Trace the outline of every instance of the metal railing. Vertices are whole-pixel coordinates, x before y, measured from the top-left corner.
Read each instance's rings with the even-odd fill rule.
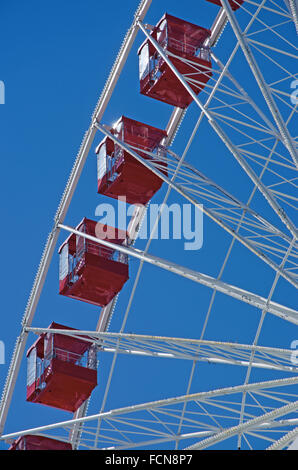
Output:
[[[126,254],[123,258],[123,252],[122,254],[117,250],[112,249],[104,246],[100,246],[100,245],[94,242],[87,240],[86,243],[86,248],[85,252],[89,253],[94,254],[100,257],[111,260],[127,264],[128,262],[128,257]],[[116,234],[115,237],[116,239]]]
[[[172,48],[181,53],[182,53],[200,58],[207,61],[211,61],[210,50],[210,48],[205,46],[197,47],[184,41],[180,41],[174,38],[170,37],[169,38],[165,38],[160,44],[163,49],[167,49],[168,47]]]
[[[82,367],[95,370],[97,369],[97,351],[96,346],[91,345],[83,354],[79,354],[71,351],[56,347],[53,347],[51,351],[44,358],[44,369],[48,366],[53,359],[57,359],[64,362],[69,363]]]
[[[78,272],[82,265],[84,261],[84,257],[85,253],[89,253],[105,259],[114,261],[119,262],[124,264],[128,264],[128,255],[121,253],[117,250],[102,246],[94,242],[84,239],[84,242],[78,251],[73,255],[69,255],[69,278],[68,283],[73,284],[77,281],[79,277]]]
[[[197,50],[197,48],[191,44],[189,44],[185,41],[180,41],[172,37],[167,37],[163,42],[162,40],[161,46],[166,49],[169,47],[173,48],[178,51],[189,55],[195,55]]]
[[[157,51],[150,57],[149,62],[149,78],[151,82],[154,82],[158,80],[162,74],[161,69],[162,65],[164,64],[164,60],[158,52]],[[210,62],[211,61],[209,48],[208,48],[203,47],[199,49],[198,48],[196,57],[208,62]],[[206,71],[207,73],[207,68]]]
[[[55,347],[51,347],[50,351],[42,358],[36,358],[36,364],[34,364],[34,367],[28,368],[27,375],[27,386],[30,386],[35,383],[35,389],[42,389],[46,387],[45,376],[46,372],[49,372],[48,368],[49,368],[53,359],[57,359],[64,362],[73,364],[77,366],[86,368],[96,370],[98,366],[97,355],[97,347],[94,345],[90,345],[86,351],[82,354],[80,354],[67,350],[60,348]]]

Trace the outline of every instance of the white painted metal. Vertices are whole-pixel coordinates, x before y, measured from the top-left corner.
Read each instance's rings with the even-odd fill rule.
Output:
[[[140,29],[141,29],[147,38],[153,45],[163,59],[188,92],[207,118],[209,123],[233,155],[255,184],[266,199],[273,209],[285,224],[292,234],[294,238],[298,239],[297,230],[294,223],[289,218],[283,209],[281,208],[276,200],[252,169],[247,163],[238,150],[216,121],[213,116],[203,105],[186,80],[178,71],[171,61],[166,53],[155,40],[147,31],[143,24],[139,22]]]
[[[269,312],[293,323],[298,324],[298,312],[295,310],[285,306],[280,305],[274,302],[267,303],[266,299],[256,294],[247,291],[238,287],[217,280],[207,275],[176,264],[172,262],[162,259],[153,255],[146,254],[142,251],[138,249],[121,245],[117,245],[106,240],[99,239],[93,236],[80,232],[74,228],[67,226],[63,224],[59,224],[59,228],[97,243],[108,247],[144,261],[171,272],[211,288],[216,288],[218,291],[261,309],[266,308]]]
[[[284,122],[270,90],[270,89],[266,83],[259,67],[256,61],[246,38],[242,32],[235,16],[227,0],[221,0],[222,4],[239,43],[257,81],[261,91],[279,129],[283,140],[298,168],[298,159],[297,150],[293,141]]]
[[[158,168],[143,161],[133,149],[125,149],[170,185],[168,190],[174,189],[197,205],[197,197],[215,197],[218,202],[217,212],[205,211],[214,220],[232,235],[232,241],[218,279],[185,268],[153,256],[131,247],[120,247],[86,236],[94,241],[116,248],[141,260],[140,268],[125,316],[127,316],[143,262],[148,262],[212,288],[213,293],[200,340],[189,340],[132,335],[105,333],[117,299],[102,310],[95,332],[88,332],[91,341],[101,345],[102,350],[114,353],[133,354],[162,358],[167,357],[192,360],[194,364],[188,386],[189,391],[197,359],[216,363],[242,365],[248,368],[247,378],[252,367],[261,367],[288,372],[296,372],[296,368],[290,362],[290,351],[256,346],[266,311],[294,323],[298,323],[297,311],[271,301],[273,291],[280,275],[296,286],[296,263],[297,257],[295,245],[297,230],[290,217],[277,202],[285,195],[272,185],[267,187],[261,180],[275,151],[278,141],[283,141],[295,161],[296,147],[287,130],[288,122],[284,122],[274,101],[270,90],[257,66],[246,36],[247,28],[243,34],[226,0],[222,0],[224,7],[219,12],[213,24],[209,45],[216,44],[229,18],[237,38],[236,46],[225,65],[213,54],[213,58],[219,68],[219,77],[214,87],[207,85],[206,89],[211,92],[204,106],[194,94],[194,100],[201,110],[201,115],[193,131],[194,136],[204,115],[211,125],[255,184],[254,192],[258,188],[292,234],[293,239],[271,225],[266,220],[250,209],[249,204],[244,205],[209,179],[208,183],[212,188],[221,191],[221,195],[204,192],[198,183],[203,176],[207,183],[207,178],[192,167],[191,172],[198,177],[193,192],[188,194],[182,181],[189,183],[190,167],[182,164],[177,179],[175,165],[168,166],[175,177],[166,179],[158,172]],[[297,408],[297,401],[287,400],[280,396],[280,401],[287,404],[281,408],[250,419],[244,397],[257,391],[267,397],[271,396],[267,388],[297,384],[297,378],[266,382],[259,385],[245,383],[241,386],[190,395],[188,391],[184,397],[130,407],[110,412],[102,412],[86,418],[87,403],[77,412],[72,420],[3,436],[2,439],[11,439],[25,433],[36,433],[58,428],[71,429],[70,436],[75,448],[80,441],[82,446],[89,448],[97,447],[101,422],[112,417],[121,424],[120,415],[145,409],[153,415],[157,407],[183,403],[183,411],[177,417],[179,425],[176,433],[157,433],[155,438],[131,443],[122,433],[123,441],[114,439],[114,448],[129,448],[173,441],[178,445],[181,439],[197,438],[203,439],[195,447],[204,448],[234,435],[242,436],[249,443],[245,434],[258,435],[259,430],[285,426],[297,426],[298,419],[276,420],[277,416],[282,416]],[[97,128],[108,135],[99,123],[105,108],[110,98],[139,26],[154,45],[142,23],[150,2],[141,1],[132,26],[128,32],[94,113],[91,126],[86,134],[56,216],[54,228],[50,234],[24,317],[21,334],[16,345],[0,408],[0,424],[4,425],[27,336],[29,331],[40,332],[42,330],[30,327],[60,228],[76,233],[74,229],[62,223]],[[223,117],[216,108],[208,109],[208,105],[218,89],[222,93],[221,79],[228,76],[240,93],[226,88],[226,93],[239,99],[245,97],[269,129],[268,133],[276,138],[276,143],[264,162],[261,176],[257,176],[247,163],[244,157],[253,157],[245,148],[235,146],[217,123],[217,118]],[[217,290],[261,309],[262,313],[255,341],[251,346],[202,340]],[[265,261],[276,271],[276,277],[267,299],[222,282],[220,278],[232,248],[235,238]],[[237,404],[239,424],[223,430],[215,425],[203,431],[181,433],[181,425],[187,421],[186,404],[195,400],[203,408],[213,397],[242,392],[243,399]],[[277,128],[266,118],[229,72],[228,67],[240,46],[246,56],[274,118]],[[185,112],[176,108],[173,112],[167,128],[169,137],[165,145],[171,145]],[[277,7],[273,2],[262,1],[258,4],[251,0],[245,2],[258,7],[248,24],[252,23],[263,9],[276,13]],[[261,243],[251,242],[238,232],[244,226],[251,226],[253,237],[262,237]],[[192,94],[187,81],[176,71],[167,55],[156,47],[188,91]],[[229,220],[225,204],[227,199],[241,206],[242,215],[231,211]],[[297,6],[293,0],[285,0],[297,27]],[[130,225],[133,234],[142,215],[137,211]],[[278,234],[282,243],[274,246],[270,239],[271,233]],[[251,120],[246,126],[252,129],[262,129],[260,122]],[[93,420],[98,421],[94,431],[81,426]],[[244,124],[240,114],[239,120],[227,117],[235,126]],[[88,433],[94,444],[87,443],[86,438],[81,439],[81,432]],[[217,403],[218,407],[228,412],[230,405]],[[141,434],[149,429],[144,424],[137,426]],[[292,169],[287,159],[277,164]],[[284,182],[291,184],[290,178],[280,175]],[[162,418],[158,420],[166,429],[168,425]],[[271,255],[279,258],[281,262],[272,262]],[[233,222],[237,228],[233,231],[228,224]],[[287,19],[288,15],[280,9],[280,15]],[[215,424],[219,417],[210,415]],[[257,409],[262,409],[255,396]],[[232,107],[222,101],[222,107]],[[106,391],[108,393],[112,367]],[[171,416],[172,411],[167,411],[164,416]],[[285,266],[285,262],[288,258],[291,263]],[[268,228],[270,236],[263,231]],[[253,219],[248,219],[245,214],[249,214]],[[287,435],[283,442],[289,442]],[[288,433],[291,440],[294,434]],[[249,39],[257,45],[257,41]]]
[[[137,160],[167,183],[170,187],[176,191],[209,217],[215,222],[238,240],[247,248],[259,257],[283,277],[296,287],[298,287],[297,281],[287,272],[283,270],[274,262],[258,249],[247,239],[241,236],[226,224],[223,222],[222,218],[218,217],[216,213],[209,210],[206,205],[198,204],[197,200],[193,198],[189,191],[171,180],[161,172],[148,160],[141,157],[130,147],[128,145],[121,141],[108,131],[105,127],[98,123],[95,123],[96,127],[103,133],[125,150]]]
[[[298,367],[294,366],[291,361],[293,350],[289,350],[276,348],[214,341],[156,336],[119,333],[114,333],[94,331],[39,328],[30,327],[25,330],[39,335],[45,332],[50,332],[54,334],[61,334],[75,337],[79,337],[96,345],[100,351],[114,353],[118,347],[119,353],[140,356],[145,356],[159,358],[175,359],[196,360],[219,364],[227,364],[244,366],[248,367],[250,357],[253,352],[254,357],[251,363],[252,367],[274,370],[281,370],[293,373],[298,373]]]
[[[21,362],[24,353],[27,337],[25,331],[25,327],[31,325],[44,283],[60,230],[56,228],[59,222],[63,222],[79,179],[96,132],[94,125],[94,121],[100,121],[107,106],[134,41],[138,30],[138,20],[143,19],[148,10],[152,0],[142,0],[136,12],[133,23],[124,40],[100,98],[95,109],[91,125],[84,137],[56,214],[54,227],[50,233],[45,247],[37,273],[23,318],[21,332],[17,340],[3,392],[0,407],[0,435],[3,430],[17,377]]]
[[[283,436],[283,437],[276,441],[270,446],[265,450],[280,450],[285,449],[285,447],[292,443],[288,448],[287,450],[298,450],[298,444],[297,440],[298,432],[298,427],[296,427],[288,433]]]
[[[193,445],[186,448],[188,450],[197,450],[212,446],[217,443],[232,437],[236,435],[240,432],[242,433],[261,424],[272,421],[277,418],[284,415],[297,410],[298,406],[298,400],[282,407],[276,409],[261,416],[245,422],[245,423],[236,426],[223,431],[211,437],[201,441]]]
[[[87,423],[101,419],[109,421],[114,420],[127,424],[131,423],[134,413],[138,419],[137,413],[145,411],[151,413],[160,413],[174,417],[174,413],[177,406],[186,403],[203,406],[211,403],[219,409],[229,409],[232,405],[236,406],[233,410],[237,409],[237,403],[232,401],[232,397],[244,391],[248,393],[256,394],[265,393],[270,394],[270,389],[275,395],[281,387],[281,397],[284,388],[298,384],[298,377],[293,377],[286,379],[282,379],[224,388],[202,392],[145,403],[130,406],[76,419],[67,420],[61,422],[24,430],[7,434],[0,437],[0,440],[8,441],[21,435],[32,434],[39,434],[60,428],[68,429],[78,424]],[[257,416],[251,414],[247,416],[254,417],[250,419],[243,425],[245,429],[252,429],[256,430],[282,426],[297,425],[297,419],[279,421],[275,421],[271,419],[287,415],[290,411],[297,409],[298,401],[295,401],[279,408],[270,413],[263,413]],[[194,445],[195,446],[199,445],[205,447],[207,440],[213,443],[217,442],[221,437],[226,438],[237,433],[236,427],[220,432],[218,425],[206,428],[211,431],[212,436]],[[167,441],[174,441],[178,438],[175,433],[164,432],[162,436],[159,432],[160,438],[166,438]],[[138,447],[139,441],[129,446],[127,442],[122,447],[117,439],[115,443],[117,449],[129,447],[129,448]],[[198,429],[192,434],[186,434],[183,438],[190,438],[205,437]],[[136,423],[135,425],[140,431],[143,426]],[[194,426],[199,425],[199,421],[194,420]],[[153,432],[153,427],[147,426],[147,430],[151,429]],[[228,397],[227,401],[223,401],[223,397]],[[91,428],[88,428],[88,432],[93,432]],[[128,420],[124,417],[128,414]],[[199,431],[200,435],[196,435]]]
[[[298,9],[297,0],[287,0],[287,1],[289,5],[290,9],[293,19],[294,22],[296,27],[297,35],[298,33]]]

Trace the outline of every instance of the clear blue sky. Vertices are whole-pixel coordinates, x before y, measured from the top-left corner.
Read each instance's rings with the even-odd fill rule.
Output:
[[[0,385],[2,389],[25,306],[52,221],[76,154],[98,98],[137,6],[137,1],[100,2],[96,0],[54,0],[50,2],[14,0],[0,4],[1,79],[6,85],[6,104],[0,106],[2,221],[2,299],[0,337],[6,348],[6,363],[0,366]],[[146,264],[131,309],[125,332],[199,338],[212,292],[207,288]],[[106,408],[110,409],[185,394],[191,366],[191,362],[119,357]],[[139,95],[137,50],[144,37],[139,33],[113,97],[102,122],[110,124],[123,114],[157,127],[165,128],[172,110],[170,106]],[[188,160],[244,201],[248,198],[253,185],[205,123],[189,152]],[[204,246],[197,252],[183,250],[183,241],[152,241],[150,253],[217,277],[231,237],[204,217]],[[100,309],[58,295],[58,256],[56,251],[33,324],[44,328],[52,321],[83,329],[95,329]],[[258,310],[218,293],[204,339],[252,343],[260,316]],[[242,247],[236,243],[222,280],[267,297],[274,278],[274,272]],[[25,402],[26,361],[22,365],[6,427],[6,433],[69,418],[70,414]],[[93,219],[96,206],[108,200],[96,193],[96,161],[94,149],[102,137],[99,133],[91,150],[65,222],[74,226],[85,216]],[[165,12],[209,28],[217,11],[216,7],[204,1],[155,0],[145,21],[154,25]],[[198,363],[191,392],[238,384],[244,381],[246,369]],[[268,315],[258,344],[289,348],[292,340],[297,339],[297,331],[294,326]],[[121,324],[138,264],[134,259],[130,264],[131,278],[121,293],[110,331],[117,331]],[[96,413],[100,406],[112,356],[100,355],[99,381],[89,413]],[[182,129],[173,148],[177,153],[181,152],[199,112],[193,103]],[[296,299],[294,290],[281,280],[274,296],[276,301],[295,308]],[[251,381],[284,376],[281,373],[252,372]],[[226,57],[231,47],[226,39],[222,44],[221,57]],[[250,88],[244,72],[238,69],[236,77]],[[164,185],[153,201],[161,202],[166,190]],[[172,192],[169,202],[184,202]],[[266,206],[260,201],[260,208],[266,216]],[[136,246],[142,248],[145,242],[138,242]],[[27,346],[35,340],[32,335]]]

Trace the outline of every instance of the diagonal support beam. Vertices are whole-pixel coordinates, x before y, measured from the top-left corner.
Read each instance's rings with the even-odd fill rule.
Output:
[[[169,67],[191,96],[196,104],[197,104],[208,120],[209,123],[214,130],[221,139],[238,162],[254,183],[258,188],[272,208],[291,232],[294,238],[298,239],[298,233],[295,225],[275,199],[272,194],[259,178],[246,161],[235,146],[228,137],[212,115],[200,101],[195,93],[182,75],[178,71],[165,52],[155,40],[148,32],[142,23],[143,22],[139,22],[139,26],[147,38],[152,44]]]
[[[137,160],[168,184],[173,189],[194,205],[198,209],[202,211],[210,218],[256,255],[288,281],[297,288],[298,284],[296,280],[289,273],[282,269],[262,252],[261,252],[248,240],[226,224],[213,212],[206,207],[198,203],[186,190],[176,183],[171,180],[151,164],[149,160],[141,157],[125,143],[121,141],[108,131],[105,127],[98,123],[93,124],[102,132]]]
[[[235,426],[225,430],[209,438],[203,440],[197,443],[186,448],[188,450],[195,450],[204,449],[224,440],[232,437],[240,433],[243,433],[257,426],[259,426],[267,422],[275,419],[297,410],[298,408],[298,400],[291,403],[264,414],[256,418],[249,420],[244,423],[240,425]]]
[[[234,343],[195,339],[119,333],[78,330],[67,330],[31,327],[26,330],[39,335],[48,332],[55,334],[60,334],[83,339],[97,346],[100,351],[113,353],[118,347],[119,353],[140,356],[172,359],[197,360],[217,364],[226,364],[242,366],[248,366],[251,353],[254,352],[254,359],[252,363],[252,367],[274,370],[281,370],[293,373],[298,373],[298,368],[291,364],[291,358],[293,350],[280,349],[276,348]]]
[[[265,80],[253,54],[246,37],[242,32],[238,22],[229,4],[228,0],[220,0],[236,37],[241,47],[247,61],[262,93],[269,109],[274,119],[279,130],[284,144],[288,150],[298,169],[298,154],[294,142],[289,133],[286,125],[281,115],[273,97],[270,89]]]
[[[298,7],[297,0],[285,0],[285,2],[291,14],[296,28],[297,33],[298,35]]]
[[[24,352],[27,339],[27,334],[24,327],[31,325],[35,312],[43,287],[50,264],[58,238],[59,232],[58,223],[63,222],[82,171],[88,154],[96,134],[96,129],[93,124],[94,121],[100,121],[108,104],[135,39],[139,28],[138,21],[143,19],[152,1],[153,0],[142,0],[139,5],[132,24],[126,36],[99,100],[95,109],[91,125],[85,135],[77,156],[55,217],[55,222],[53,228],[48,237],[33,286],[30,295],[24,315],[22,323],[22,328],[13,353],[0,405],[0,434],[2,433],[6,420],[8,411]]]
[[[279,450],[284,449],[287,445],[291,443],[297,438],[298,434],[298,427],[296,427],[281,438],[276,441],[270,446],[265,450]]]
[[[264,298],[258,295],[218,280],[210,276],[198,272],[163,259],[144,252],[138,249],[121,245],[115,244],[109,241],[100,239],[79,231],[73,228],[59,223],[59,228],[65,230],[78,236],[121,252],[163,269],[179,275],[210,288],[215,288],[216,290],[260,309],[266,308],[267,311],[285,320],[298,324],[298,311],[274,302],[269,302]]]
[[[166,128],[167,136],[168,136],[164,144],[168,146],[172,144],[181,122],[186,112],[187,111],[176,107],[173,111]],[[97,326],[97,331],[105,331],[107,328],[115,307],[117,298],[114,298],[110,304],[102,309]],[[221,10],[216,17],[211,30],[212,32],[210,41],[215,42],[218,38],[227,21],[225,13]],[[131,237],[132,243],[136,236],[136,231],[133,227],[140,227],[140,221],[145,208],[140,208],[136,207],[135,211],[127,231],[132,231],[132,235]],[[71,441],[75,449],[79,441],[79,434],[80,426],[74,428],[71,433]],[[84,416],[87,412],[88,402],[85,402],[74,415],[75,419]],[[140,19],[142,19],[143,15],[141,12]]]
[[[28,429],[0,436],[0,441],[4,441],[16,438],[23,435],[34,434],[38,434],[45,431],[68,427],[77,424],[85,423],[100,419],[107,419],[140,411],[160,409],[160,408],[183,403],[194,402],[202,402],[219,397],[232,395],[242,393],[243,391],[250,392],[294,385],[298,385],[298,377],[290,377],[292,378],[267,381],[229,387],[186,395],[150,402],[130,406],[112,410],[76,419],[72,419],[35,428]],[[257,418],[257,422],[252,424],[253,427],[264,425],[267,421],[270,426],[271,420],[288,412],[288,408],[284,407],[273,411],[274,415],[270,416],[269,412],[264,420],[264,415]],[[290,411],[297,408],[298,402],[296,401],[286,406],[290,408]]]
[[[248,205],[243,203],[237,198],[232,194],[212,180],[207,176],[185,161],[183,164],[183,168],[190,170],[190,172],[199,177],[203,182],[208,184],[212,189],[216,189],[223,197],[228,198],[231,202],[235,204],[245,212],[250,214],[254,219],[258,220],[262,225],[264,229],[279,237],[285,241],[290,245],[292,242],[291,238],[269,222],[262,216],[254,210]],[[166,149],[169,155],[173,156],[178,162],[180,157],[170,150]]]

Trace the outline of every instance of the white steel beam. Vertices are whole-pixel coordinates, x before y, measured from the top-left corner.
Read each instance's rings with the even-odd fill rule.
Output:
[[[254,183],[258,188],[272,208],[291,232],[294,238],[298,238],[298,233],[295,225],[278,203],[272,194],[258,177],[242,156],[236,147],[231,141],[209,111],[200,101],[195,93],[182,75],[178,71],[171,61],[168,56],[153,37],[147,31],[143,24],[139,21],[140,28],[166,63],[188,92],[207,118],[210,125],[218,135]]]
[[[276,441],[265,450],[279,450],[283,449],[296,439],[298,435],[298,427],[296,427],[281,438]]]
[[[266,308],[267,311],[285,320],[298,324],[298,313],[296,310],[286,307],[274,302],[267,303],[266,299],[258,295],[237,287],[218,280],[208,275],[206,275],[155,256],[145,253],[141,250],[134,248],[116,244],[95,237],[79,231],[74,228],[67,226],[63,224],[59,224],[59,228],[89,240],[108,247],[144,261],[148,263],[179,275],[208,287],[214,288],[218,291],[237,299],[249,304],[257,308],[262,309]]]
[[[102,308],[100,314],[96,328],[96,332],[101,333],[99,332],[104,332],[108,329],[110,321],[114,311],[118,296],[115,296],[108,305]],[[81,431],[82,431],[82,425],[77,423],[72,429],[70,433],[70,442],[75,450],[79,444]],[[73,415],[74,419],[81,418],[87,414],[90,398],[84,402]]]
[[[293,350],[234,343],[195,339],[168,337],[145,335],[78,330],[67,330],[30,327],[25,330],[40,335],[47,332],[54,334],[61,334],[84,339],[96,345],[100,351],[114,353],[118,347],[119,353],[123,354],[161,358],[165,358],[204,361],[210,363],[248,366],[251,353],[255,354],[252,363],[252,367],[274,370],[281,370],[293,373],[298,372],[298,367],[294,366],[291,361]]]
[[[204,449],[224,440],[232,437],[236,435],[244,432],[261,425],[267,422],[271,422],[275,419],[297,410],[298,408],[298,400],[291,403],[264,414],[239,425],[234,426],[212,436],[186,448],[188,450],[197,450]]]
[[[234,204],[250,215],[254,218],[258,220],[265,230],[269,231],[276,236],[280,237],[284,240],[289,244],[293,243],[292,242],[291,238],[283,232],[268,221],[254,210],[248,205],[243,203],[237,198],[197,169],[185,161],[183,164],[183,169],[189,169],[193,173],[198,176],[201,181],[208,184],[211,188],[220,191],[221,195],[228,199]],[[178,161],[180,157],[173,152],[166,149],[169,155],[173,156]],[[184,171],[184,175],[187,179],[188,174]]]
[[[249,95],[246,91],[231,74],[228,69],[212,51],[211,56],[214,61],[222,71],[223,71],[227,78],[231,81],[241,94],[259,116],[266,124],[276,138],[279,139],[279,135],[271,122],[255,102]]]
[[[206,44],[206,46],[212,47],[216,45],[227,23],[227,17],[225,12],[222,8],[218,13],[212,25],[211,30],[211,36],[207,39]]]
[[[253,73],[270,111],[277,125],[281,135],[283,143],[284,143],[297,167],[298,167],[298,156],[296,148],[277,106],[272,95],[271,91],[264,78],[252,52],[246,37],[242,32],[238,22],[232,10],[228,0],[220,0],[236,37],[241,47],[247,61]]]
[[[134,34],[136,34],[138,29],[136,26],[137,21],[142,19],[145,13],[144,12],[151,2],[142,1],[137,12],[133,25],[128,32],[110,75],[108,80],[93,116],[93,122],[99,121],[110,98],[119,75],[129,52],[128,42],[132,39],[131,32],[134,27]],[[60,227],[58,224],[62,223],[70,202],[62,201],[57,212],[54,228],[49,237],[49,240],[53,235],[57,238]],[[226,15],[223,9],[218,14],[215,24],[218,27],[212,32],[213,42],[217,40],[222,28],[226,22]],[[183,111],[176,109],[173,113],[172,118],[168,126],[168,129],[176,130],[183,116]],[[30,322],[25,318],[21,334],[17,344],[17,347],[25,341],[29,329],[24,327],[31,324],[32,318]],[[98,329],[104,328],[111,311],[111,306],[109,305],[106,310],[107,315],[101,315],[98,325]],[[88,140],[88,133],[91,132],[94,134],[94,126],[91,126],[88,132],[86,134],[82,146],[84,146],[85,139]],[[48,251],[47,246],[44,252],[48,252],[50,258],[51,258],[53,251]],[[80,174],[79,172],[73,191],[74,190]],[[34,316],[36,305],[32,311]],[[70,180],[72,181],[72,176],[75,170],[74,168]],[[77,424],[81,424],[83,421],[77,421]],[[85,154],[87,156],[90,146],[89,147]],[[102,113],[100,117],[100,109],[102,109]],[[53,248],[54,248],[56,241],[53,243]],[[94,135],[92,135],[92,140],[93,142]],[[37,303],[39,297],[36,297]],[[296,316],[298,312],[294,312]],[[1,421],[1,413],[0,415],[0,423]],[[119,249],[118,244],[116,249]],[[44,276],[46,276],[46,271]],[[71,199],[73,192],[70,198]]]
[[[293,285],[297,288],[298,286],[296,279],[283,269],[282,269],[262,252],[254,246],[254,244],[249,240],[242,236],[233,229],[223,222],[221,218],[217,216],[214,212],[210,211],[205,205],[203,206],[196,201],[186,190],[176,183],[171,180],[150,163],[150,161],[141,157],[125,143],[121,141],[108,131],[105,127],[98,123],[94,124],[98,129],[131,155],[137,160],[167,183],[167,184],[195,206],[209,217],[220,226],[225,229],[228,233],[234,237],[247,248],[263,260],[267,264]]]
[[[180,108],[175,108],[166,127],[167,137],[164,143],[167,147],[171,145],[177,133],[186,111]],[[117,299],[117,297],[115,297],[108,306],[103,308],[101,311],[100,317],[97,326],[97,331],[105,331],[107,329],[113,313]],[[218,39],[227,21],[225,13],[221,10],[218,14],[211,28],[211,36],[208,41],[213,45]],[[140,227],[140,221],[146,209],[137,207],[134,212],[128,228],[131,243],[134,242]],[[79,441],[79,434],[80,426],[73,429],[71,436],[71,441],[74,447],[76,447]],[[85,402],[74,415],[75,419],[83,416],[86,414],[88,406],[88,402]]]
[[[165,145],[171,145],[175,137],[185,113],[185,111],[180,108],[175,108],[166,127],[167,137],[165,141]],[[147,208],[143,206],[141,207],[136,207],[127,229],[129,236],[129,245],[134,243],[141,225],[141,222]],[[96,329],[98,331],[105,331],[108,329],[116,304],[118,296],[116,296],[107,306],[102,308]],[[77,425],[71,430],[70,441],[75,449],[78,447],[80,438],[81,425]],[[74,414],[74,419],[80,418],[86,415],[89,403],[88,399]]]
[[[138,31],[138,21],[143,20],[152,0],[142,0],[136,12],[134,20],[125,38],[97,105],[93,115],[92,123],[85,135],[77,156],[64,192],[56,214],[54,226],[49,235],[34,282],[23,318],[21,332],[17,340],[15,348],[12,357],[0,405],[0,435],[4,427],[14,388],[25,348],[27,337],[25,327],[31,325],[42,290],[52,257],[59,233],[58,224],[64,221],[69,206],[83,168],[88,154],[96,133],[96,129],[93,122],[100,121],[112,94],[125,63]]]
[[[296,28],[297,33],[298,35],[298,9],[297,0],[285,0],[285,2],[291,14]]]
[[[89,422],[100,419],[107,419],[140,411],[151,410],[187,402],[203,402],[214,398],[219,397],[242,393],[243,391],[252,392],[274,388],[297,385],[298,381],[298,377],[293,377],[286,379],[281,379],[236,386],[202,392],[145,403],[121,408],[76,419],[72,419],[39,427],[24,430],[3,435],[0,437],[0,441],[4,441],[16,438],[23,435],[41,433],[45,431],[72,426],[76,424]],[[252,427],[263,426],[267,423],[271,427],[272,420],[279,416],[281,416],[294,409],[296,409],[298,405],[297,400],[285,406],[290,408],[274,410],[272,417],[268,412],[264,420],[264,415],[258,417],[259,421],[252,424]]]

